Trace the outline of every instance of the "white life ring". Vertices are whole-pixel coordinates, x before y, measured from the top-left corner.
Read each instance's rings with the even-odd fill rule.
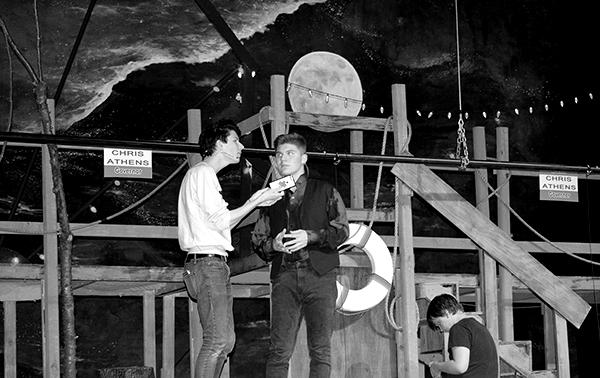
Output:
[[[382,301],[387,295],[391,288],[394,270],[391,255],[385,243],[382,238],[365,225],[352,223],[349,226],[349,238],[337,248],[339,249],[351,245],[361,249],[368,255],[372,268],[372,272],[367,285],[358,290],[352,290],[337,281],[337,292],[336,307],[337,311],[346,314],[354,314],[366,311],[374,307]]]

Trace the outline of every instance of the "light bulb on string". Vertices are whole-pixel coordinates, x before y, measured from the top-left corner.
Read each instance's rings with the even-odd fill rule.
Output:
[[[380,113],[383,114],[384,112],[384,108],[382,105],[380,108]]]
[[[451,112],[448,112],[447,117],[449,120],[451,117]]]
[[[487,114],[484,110],[484,112],[482,112],[482,115],[484,119],[487,119]]]
[[[577,104],[578,104],[578,97],[575,97],[574,99],[574,103]]]
[[[465,114],[465,119],[468,119],[469,115],[469,114],[467,111]]]
[[[547,104],[544,105],[545,111],[548,111],[549,109],[549,105]]]
[[[419,111],[421,110],[416,110],[417,115],[420,117],[422,116],[421,112]]]
[[[220,92],[220,88],[217,86],[215,86],[212,88],[213,92],[217,92],[216,93]]]
[[[348,106],[348,100],[346,97],[344,100],[344,107],[347,108]]]
[[[253,79],[256,75],[256,71],[252,70],[254,71],[251,71],[251,76]]]
[[[95,206],[91,205],[89,207],[90,212],[96,214],[97,212],[97,208]]]
[[[497,111],[496,116],[496,118],[500,118],[501,112],[499,111]]]
[[[428,117],[428,119],[432,117],[433,116],[433,112],[429,112],[428,115],[427,119]]]
[[[515,108],[514,111],[516,115],[519,115],[519,109],[517,108]]]
[[[533,112],[533,107],[529,107],[529,113],[532,114]]]
[[[561,99],[560,103],[559,103],[561,108],[564,107],[564,103]]]
[[[120,181],[118,180],[114,180],[114,185],[116,186],[120,186]]]
[[[309,89],[308,91],[309,97],[311,97],[312,99],[313,93],[312,95],[312,90]]]
[[[241,66],[237,68],[239,69],[238,70],[237,74],[238,78],[242,79],[244,72],[244,70],[242,66]]]
[[[366,106],[363,102],[362,106],[362,110],[363,112],[366,108]]]
[[[328,103],[329,103],[329,94],[327,93],[325,98],[325,102]]]
[[[238,92],[235,97],[235,98],[240,104],[244,101],[243,100],[241,93]]]
[[[288,83],[286,91],[289,92],[291,88],[292,84],[290,83]]]
[[[593,101],[593,94],[590,92],[588,95],[591,101],[592,99]]]

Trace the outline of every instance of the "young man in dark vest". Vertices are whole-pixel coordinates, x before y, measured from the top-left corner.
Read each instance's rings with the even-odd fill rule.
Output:
[[[286,190],[284,201],[280,201],[269,208],[262,209],[254,230],[252,240],[255,252],[267,261],[272,261],[271,272],[271,325],[270,344],[266,370],[266,378],[287,378],[290,358],[293,352],[301,319],[305,318],[310,360],[310,378],[330,377],[331,365],[331,341],[337,293],[336,278],[339,256],[337,247],[347,239],[349,230],[345,207],[338,191],[328,182],[309,177],[305,166],[307,159],[305,138],[298,134],[292,133],[278,136],[275,141],[275,168],[282,177],[292,176],[295,182],[295,188]]]

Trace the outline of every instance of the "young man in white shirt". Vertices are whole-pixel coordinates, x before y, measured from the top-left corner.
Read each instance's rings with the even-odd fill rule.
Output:
[[[221,187],[216,174],[228,165],[239,163],[242,151],[244,147],[240,141],[240,129],[232,122],[227,120],[203,131],[200,136],[199,143],[203,160],[188,170],[181,184],[178,201],[178,238],[181,249],[187,253],[185,263],[184,280],[190,296],[197,301],[198,312],[203,332],[203,343],[195,365],[195,378],[219,378],[225,361],[235,344],[234,324],[232,307],[233,303],[230,279],[230,271],[227,263],[228,253],[234,249],[231,242],[231,229],[255,208],[261,206],[268,206],[282,198],[283,193],[270,188],[262,189],[256,192],[240,207],[230,211],[221,193]]]

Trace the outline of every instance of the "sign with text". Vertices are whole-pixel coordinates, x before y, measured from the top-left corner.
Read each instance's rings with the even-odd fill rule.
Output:
[[[540,200],[559,201],[578,202],[578,176],[572,176],[549,174],[539,174]]]
[[[148,150],[139,150],[108,148],[104,148],[104,177],[151,178],[152,178],[152,151]]]

